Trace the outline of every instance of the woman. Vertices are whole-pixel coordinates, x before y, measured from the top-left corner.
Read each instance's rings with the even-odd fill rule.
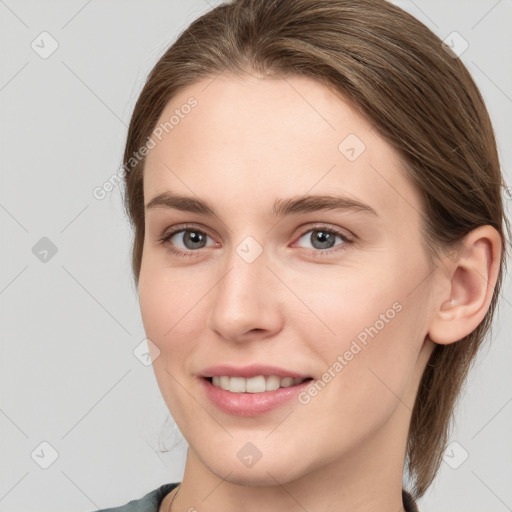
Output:
[[[495,311],[504,270],[507,226],[501,198],[502,177],[491,123],[479,91],[461,61],[428,28],[402,10],[382,0],[237,0],[215,8],[190,25],[153,68],[134,109],[124,156],[127,210],[134,227],[133,269],[157,381],[168,408],[189,446],[182,483],[170,483],[114,511],[175,511],[288,510],[412,511],[435,477],[445,447],[454,404]],[[402,488],[405,467],[413,485],[409,491]]]

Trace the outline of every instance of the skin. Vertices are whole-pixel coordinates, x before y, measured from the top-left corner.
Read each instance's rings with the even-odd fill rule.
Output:
[[[222,75],[190,85],[171,100],[159,120],[163,123],[193,95],[199,103],[147,155],[144,179],[144,204],[165,190],[206,200],[215,208],[218,218],[163,207],[148,209],[139,288],[140,307],[147,336],[153,343],[154,370],[162,395],[189,447],[183,480],[172,510],[223,511],[402,511],[401,489],[408,428],[419,381],[435,343],[453,343],[474,329],[487,311],[497,273],[500,251],[499,234],[486,225],[466,236],[459,257],[442,257],[432,270],[422,246],[420,194],[407,179],[398,154],[346,100],[310,78],[296,76],[279,79]],[[259,417],[241,417],[222,412],[206,399],[197,375],[208,366],[227,362],[240,367],[254,362],[278,365],[319,379],[351,345],[352,341],[398,302],[402,308],[307,405],[293,400]],[[272,216],[273,200],[306,194],[343,195],[370,205],[377,213],[330,210]],[[191,249],[181,233],[172,237],[174,247],[192,256],[175,256],[158,239],[186,222],[208,235],[205,248]],[[311,237],[317,224],[340,230],[355,240],[350,244],[337,237],[329,255]],[[337,147],[351,133],[365,143],[365,150],[352,162]],[[235,251],[245,237],[252,236],[264,251],[250,264]],[[245,467],[236,454],[249,441],[263,454],[253,467]],[[165,498],[159,510],[168,511],[174,491]]]

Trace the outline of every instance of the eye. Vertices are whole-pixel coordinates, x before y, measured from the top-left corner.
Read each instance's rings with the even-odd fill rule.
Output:
[[[332,253],[343,249],[354,240],[345,233],[337,229],[323,225],[318,225],[304,231],[298,240],[297,244],[310,244],[310,248],[306,247],[307,251],[315,256]],[[207,248],[207,239],[211,238],[205,231],[192,227],[182,226],[164,234],[158,241],[165,246],[170,253],[180,256],[186,256],[190,257],[198,254],[200,249]],[[218,245],[214,241],[209,247],[214,247]],[[341,242],[336,244],[336,239]]]
[[[309,249],[313,248],[309,252],[320,254],[329,253],[339,250],[339,249],[330,250],[340,245],[344,246],[353,242],[353,239],[344,233],[336,229],[323,225],[319,225],[309,229],[302,234],[297,243],[310,243]],[[342,241],[336,245],[336,239]]]
[[[195,252],[206,247],[207,238],[210,238],[208,234],[198,229],[181,227],[165,234],[162,238],[159,239],[159,242],[167,246],[169,252],[182,256],[193,256]],[[211,246],[216,246],[214,242]]]

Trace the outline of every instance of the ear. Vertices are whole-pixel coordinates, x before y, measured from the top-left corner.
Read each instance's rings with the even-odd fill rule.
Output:
[[[474,229],[463,238],[460,249],[455,254],[445,257],[444,262],[447,272],[441,276],[443,292],[436,299],[433,314],[428,333],[429,338],[434,342],[440,344],[449,344],[457,341],[469,334],[480,324],[488,310],[499,273],[502,249],[501,237],[496,229],[489,225],[485,225]]]

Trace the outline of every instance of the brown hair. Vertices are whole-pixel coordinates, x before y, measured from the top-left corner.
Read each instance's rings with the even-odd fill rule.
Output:
[[[402,157],[409,178],[421,193],[424,201],[424,239],[429,261],[433,262],[440,251],[455,247],[464,235],[481,225],[491,225],[499,232],[505,247],[505,226],[511,232],[503,210],[501,191],[503,183],[493,130],[483,99],[469,73],[460,60],[443,47],[439,38],[413,16],[383,0],[236,0],[215,8],[193,22],[162,56],[150,73],[136,104],[129,128],[124,156],[126,194],[125,205],[134,229],[132,264],[135,281],[138,286],[144,237],[143,158],[135,157],[151,135],[165,106],[174,95],[196,81],[225,72],[237,75],[254,72],[277,78],[297,73],[319,81],[349,100],[367,118]],[[407,467],[413,482],[413,494],[417,498],[424,494],[438,470],[446,444],[456,401],[472,362],[490,326],[496,307],[506,260],[503,250],[499,275],[488,312],[479,326],[470,334],[456,343],[436,346],[424,372],[412,414],[408,440]]]

